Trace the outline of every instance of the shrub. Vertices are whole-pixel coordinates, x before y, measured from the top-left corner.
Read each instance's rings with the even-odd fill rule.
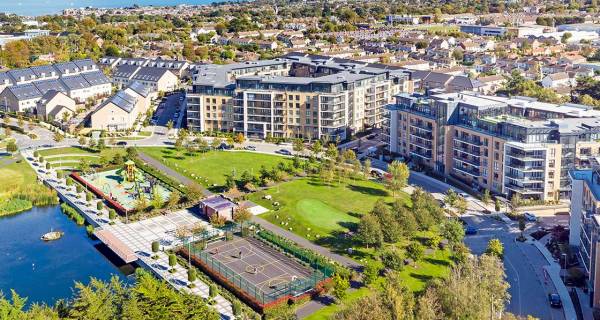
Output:
[[[83,191],[83,187],[81,185],[77,184],[76,189],[77,193],[81,193]]]
[[[188,281],[192,283],[195,281],[196,281],[196,274],[195,269],[191,268],[192,269],[188,269]]]
[[[50,163],[46,163],[45,167],[48,171],[51,167]]]
[[[104,206],[103,205],[102,201],[98,201],[100,202],[97,202],[97,210],[102,210]]]
[[[217,288],[214,284],[210,284],[209,289],[209,296],[211,299],[215,297],[218,293],[218,289]]]
[[[152,251],[153,253],[157,253],[159,250],[159,242],[157,241],[153,241],[151,245]]]
[[[114,220],[116,218],[116,214],[115,210],[111,208],[110,210],[109,208],[109,218],[110,220]]]
[[[86,195],[86,201],[88,201],[88,202],[92,200],[92,194],[89,192],[87,192]]]
[[[402,256],[398,250],[394,248],[389,248],[381,253],[380,256],[382,262],[385,267],[396,271],[400,271],[402,270],[404,265]]]

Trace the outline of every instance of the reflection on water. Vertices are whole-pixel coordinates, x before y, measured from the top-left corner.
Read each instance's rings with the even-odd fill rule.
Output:
[[[90,277],[107,280],[113,275],[119,276],[123,281],[132,282],[125,275],[133,273],[133,267],[129,265],[118,266],[113,263],[122,264],[114,254],[98,241],[90,239],[87,235],[84,227],[79,227],[62,214],[58,205],[53,207],[36,208],[20,214],[8,217],[0,218],[0,258],[2,262],[0,269],[0,290],[6,295],[13,289],[22,296],[28,297],[28,303],[34,302],[52,304],[57,300],[71,297],[73,287],[75,282],[87,283]],[[40,236],[51,230],[64,231],[64,236],[56,241],[46,242],[40,241]]]

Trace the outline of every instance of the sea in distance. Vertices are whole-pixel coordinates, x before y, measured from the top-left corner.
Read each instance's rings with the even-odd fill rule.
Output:
[[[211,0],[0,0],[0,12],[13,13],[25,16],[35,16],[61,13],[63,9],[88,7],[103,8],[110,8],[129,7],[134,5],[145,6],[151,5],[156,6],[173,6],[182,4],[197,5],[205,5],[217,1]]]

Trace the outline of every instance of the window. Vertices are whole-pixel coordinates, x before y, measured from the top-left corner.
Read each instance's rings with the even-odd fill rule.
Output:
[[[494,144],[495,150],[499,150],[500,146],[499,142],[495,142]]]

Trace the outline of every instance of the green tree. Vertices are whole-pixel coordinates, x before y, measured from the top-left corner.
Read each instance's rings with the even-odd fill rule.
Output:
[[[451,244],[455,245],[461,243],[465,236],[465,232],[462,223],[456,219],[449,219],[441,225],[441,235],[448,240]]]
[[[369,245],[380,246],[383,240],[383,234],[377,218],[370,214],[366,214],[361,217],[358,228],[357,236],[360,241],[369,249]]]
[[[481,197],[481,201],[487,206],[491,201],[491,195],[489,189],[485,189]]]
[[[382,262],[385,267],[391,270],[400,271],[404,268],[404,260],[402,254],[394,247],[390,247],[380,253],[379,256]]]
[[[337,299],[339,301],[346,297],[347,293],[347,289],[349,289],[350,285],[349,281],[347,278],[343,277],[339,274],[336,273],[333,278],[333,294]]]
[[[16,145],[15,141],[9,141],[6,146],[6,151],[9,153],[13,154],[17,152],[18,150],[17,143]]]
[[[503,257],[504,250],[502,242],[498,239],[490,239],[488,243],[485,253],[496,257],[501,258]]]
[[[424,250],[423,246],[419,243],[415,241],[412,241],[406,249],[406,253],[409,258],[416,262],[422,259],[424,255]]]
[[[174,125],[174,122],[171,120],[169,120],[166,125],[169,131],[173,129]]]
[[[398,161],[393,161],[388,167],[389,175],[386,180],[386,184],[392,192],[394,198],[401,189],[407,185],[409,174],[410,172],[406,164]]]
[[[304,143],[302,139],[294,139],[293,144],[293,150],[299,154],[301,154],[304,150]]]
[[[320,140],[316,140],[313,144],[312,143],[311,150],[314,156],[317,157],[319,156],[323,149],[323,148],[322,144]]]
[[[173,273],[175,271],[175,267],[177,263],[177,259],[175,255],[175,254],[170,253],[168,257],[168,261],[169,265],[171,268],[172,269],[169,271]]]
[[[363,175],[365,179],[368,179],[370,177],[371,171],[371,160],[367,158],[364,162],[363,165]]]
[[[253,216],[251,212],[245,207],[238,207],[235,211],[233,215],[233,218],[235,222],[239,224],[243,227],[245,223],[249,221],[252,217]]]
[[[367,285],[374,283],[374,282],[379,276],[380,270],[381,272],[381,268],[380,264],[374,261],[368,261],[365,265],[363,272],[364,282]]]

